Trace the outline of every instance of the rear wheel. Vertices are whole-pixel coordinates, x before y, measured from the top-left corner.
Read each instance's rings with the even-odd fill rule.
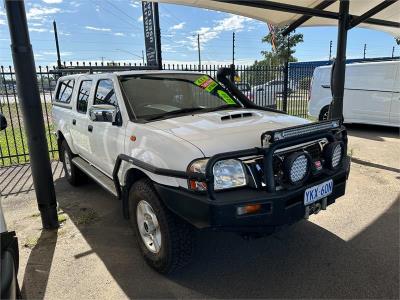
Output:
[[[147,263],[157,271],[164,274],[172,272],[184,266],[190,262],[194,247],[194,231],[192,226],[168,210],[160,200],[149,179],[142,179],[133,184],[129,193],[130,219],[135,232],[140,249]]]
[[[71,185],[76,186],[80,184],[83,180],[85,176],[83,172],[77,167],[72,163],[72,159],[74,156],[69,147],[66,141],[64,140],[61,145],[61,150],[60,152],[62,156],[63,160],[63,165],[65,173],[65,175],[68,181]]]
[[[319,117],[319,121],[322,121],[329,120],[329,106],[326,106],[321,109]]]

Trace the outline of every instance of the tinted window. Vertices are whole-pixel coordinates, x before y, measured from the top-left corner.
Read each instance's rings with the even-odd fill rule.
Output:
[[[58,90],[56,96],[56,101],[59,102],[66,103],[70,103],[74,85],[74,80],[67,80],[60,82]]]
[[[77,104],[77,111],[82,113],[86,113],[88,104],[88,100],[92,84],[92,81],[90,80],[86,80],[81,82],[78,95]]]
[[[117,101],[113,84],[112,80],[99,80],[98,84],[97,85],[95,97],[94,102],[95,105],[102,104],[107,104],[115,106],[117,106]]]

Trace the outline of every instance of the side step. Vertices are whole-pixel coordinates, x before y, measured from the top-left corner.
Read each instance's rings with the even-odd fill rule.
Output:
[[[87,175],[96,182],[107,191],[117,197],[117,194],[113,180],[108,177],[96,168],[91,165],[80,157],[74,157],[71,162],[75,165]]]

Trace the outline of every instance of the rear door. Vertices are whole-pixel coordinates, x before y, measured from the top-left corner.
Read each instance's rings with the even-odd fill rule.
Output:
[[[90,127],[89,135],[92,161],[94,165],[106,174],[111,177],[117,156],[123,152],[124,148],[124,139],[127,120],[122,120],[123,126],[118,126],[114,125],[110,122],[95,122],[89,119],[89,129]],[[119,108],[121,104],[117,96],[116,87],[118,84],[117,80],[111,77],[100,77],[95,84],[94,90],[93,105],[100,105],[105,104],[112,105]]]
[[[93,80],[87,77],[82,77],[77,83],[77,89],[75,105],[72,122],[71,131],[73,138],[75,147],[79,155],[86,159],[90,161],[92,152],[90,142],[88,128],[89,121],[88,114],[88,104],[92,94]]]

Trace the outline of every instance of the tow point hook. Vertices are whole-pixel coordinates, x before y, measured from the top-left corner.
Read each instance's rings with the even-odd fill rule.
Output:
[[[308,219],[310,215],[314,214],[318,214],[321,210],[326,210],[327,204],[327,198],[323,198],[321,201],[310,205],[305,208],[305,218]]]

